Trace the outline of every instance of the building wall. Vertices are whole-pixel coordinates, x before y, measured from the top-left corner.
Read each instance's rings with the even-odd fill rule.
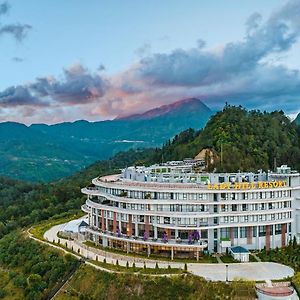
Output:
[[[168,239],[175,239],[179,236],[183,239],[187,239],[196,231],[200,232],[200,239],[208,243],[208,250],[212,252],[222,252],[226,250],[220,246],[221,238],[229,238],[232,245],[239,245],[249,249],[275,248],[285,246],[295,235],[300,243],[300,175],[278,176],[280,180],[285,179],[288,183],[287,187],[264,189],[236,190],[232,189],[224,191],[208,190],[206,186],[197,187],[185,185],[181,188],[177,185],[171,186],[162,184],[158,185],[143,183],[127,182],[108,182],[97,179],[92,180],[96,187],[81,190],[88,195],[84,211],[88,211],[92,227],[98,230],[116,232],[130,236],[146,236],[150,238],[161,238],[166,234]],[[213,174],[212,178],[216,181],[217,175]],[[227,181],[230,176],[223,176]],[[272,175],[271,179],[277,178]]]

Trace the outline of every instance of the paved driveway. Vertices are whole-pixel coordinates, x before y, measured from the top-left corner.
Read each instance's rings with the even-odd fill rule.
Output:
[[[259,281],[281,279],[294,275],[293,269],[287,266],[281,264],[269,262],[253,262],[249,263],[234,263],[228,264],[228,278],[230,281],[234,279],[243,279]],[[160,268],[167,268],[169,264],[172,268],[184,268],[184,263],[177,262],[155,261],[157,260],[133,258],[132,256],[120,255],[106,251],[105,252],[82,244],[77,241],[70,241],[60,238],[61,243],[74,250],[76,253],[80,248],[80,254],[88,258],[95,260],[97,259],[103,261],[105,256],[107,262],[115,264],[117,258],[120,265],[125,266],[128,260],[130,264],[134,261],[137,267],[143,267],[145,261],[148,268],[155,268],[156,262],[157,262]],[[195,275],[200,276],[213,281],[226,281],[226,264],[214,264],[192,263],[188,263],[188,271]],[[53,227],[44,234],[44,238],[49,241],[58,241],[57,233],[63,229],[64,223]]]
[[[270,262],[253,262],[249,263],[236,263],[228,264],[228,277],[230,281],[234,279],[243,278],[243,279],[259,281],[265,280],[269,280],[282,279],[286,277],[293,276],[294,272],[290,267],[281,264]],[[215,281],[217,280],[226,281],[226,264],[201,264],[189,264],[189,271],[196,275],[204,277],[209,280]]]

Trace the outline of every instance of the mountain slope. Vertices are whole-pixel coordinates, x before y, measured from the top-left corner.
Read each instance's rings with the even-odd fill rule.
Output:
[[[203,148],[213,148],[220,156],[222,147],[223,160],[221,164],[220,159],[215,166],[220,171],[224,171],[228,172],[264,169],[264,170],[273,169],[275,165],[287,164],[300,171],[300,131],[299,127],[288,119],[281,110],[269,113],[256,111],[248,111],[240,107],[226,106],[222,111],[215,114],[208,122],[203,130],[198,131],[188,130],[176,136],[174,140],[164,146],[161,152],[156,154],[155,160],[161,161],[161,156],[166,160],[171,160],[182,159],[186,157],[193,157]]]
[[[300,125],[300,113],[299,113],[294,121],[297,125]]]
[[[117,117],[116,120],[145,120],[163,116],[167,115],[175,117],[180,115],[185,114],[193,115],[200,112],[204,114],[211,115],[211,111],[209,107],[208,107],[202,102],[196,98],[187,98],[189,99],[184,99],[170,104],[161,106],[150,110],[140,114],[136,114],[123,117]]]
[[[119,119],[110,121],[90,122],[82,120],[74,122],[69,122],[52,125],[40,124],[34,124],[28,127],[22,124],[14,123],[0,123],[0,174],[6,175],[16,178],[34,181],[48,181],[67,176],[84,167],[100,159],[107,159],[118,152],[132,148],[146,148],[159,146],[179,132],[189,128],[200,129],[205,125],[212,113],[199,99],[188,99],[157,109],[161,113],[145,112],[147,118],[135,117],[128,119]]]

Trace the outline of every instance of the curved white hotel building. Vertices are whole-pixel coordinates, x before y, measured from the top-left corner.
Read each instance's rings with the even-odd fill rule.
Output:
[[[117,248],[129,252],[139,252],[165,254],[172,256],[189,257],[198,258],[203,251],[214,252],[225,252],[227,247],[236,246],[242,246],[248,249],[267,249],[285,246],[295,235],[299,243],[300,231],[300,174],[285,166],[278,167],[276,172],[238,173],[202,173],[196,172],[195,161],[170,162],[160,165],[154,165],[150,167],[128,167],[119,174],[95,178],[90,186],[82,189],[83,193],[87,195],[87,199],[82,208],[89,216],[89,226],[86,230],[86,238],[106,247]]]

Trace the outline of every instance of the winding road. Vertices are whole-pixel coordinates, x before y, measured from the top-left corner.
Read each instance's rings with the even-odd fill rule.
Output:
[[[73,241],[57,237],[58,232],[61,231],[65,224],[61,224],[53,227],[44,233],[44,238],[48,241],[57,243],[60,239],[60,243],[70,249],[77,253],[79,249],[81,255],[88,259],[102,261],[106,259],[107,263],[115,264],[117,259],[120,266],[126,266],[128,261],[131,266],[134,262],[137,267],[143,267],[145,262],[147,268],[155,268],[156,262],[160,268],[167,268],[169,265],[173,268],[184,268],[184,263],[178,262],[153,260],[113,253],[87,246],[78,241]],[[242,279],[259,281],[272,280],[278,280],[295,275],[293,269],[287,266],[281,264],[270,262],[252,262],[250,263],[234,263],[228,264],[228,277],[229,281],[236,279]],[[203,277],[208,280],[217,281],[226,281],[226,264],[187,263],[188,271],[195,275]],[[50,244],[55,247],[61,249],[60,247]],[[100,267],[97,269],[107,270]],[[95,265],[90,263],[90,265],[95,266]]]

